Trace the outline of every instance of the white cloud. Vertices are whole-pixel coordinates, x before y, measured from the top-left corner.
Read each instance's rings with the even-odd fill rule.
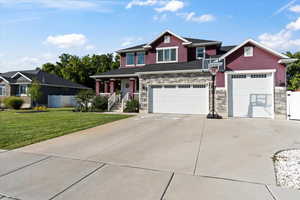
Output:
[[[137,37],[126,37],[128,38],[124,38],[122,43],[121,44],[122,48],[123,47],[129,46],[142,41],[142,38],[141,37],[135,38]]]
[[[180,13],[176,15],[181,16],[187,21],[195,22],[200,23],[208,22],[213,21],[215,20],[215,16],[214,16],[210,14],[205,14],[198,16],[197,17],[195,12],[191,12],[189,13]]]
[[[87,50],[93,50],[97,48],[93,45],[88,45],[84,48]]]
[[[106,5],[111,4],[115,4],[117,3],[111,0],[104,1],[84,0],[0,0],[0,5],[14,7],[18,5],[23,6],[28,6],[28,8],[32,6],[33,5],[35,5],[47,8],[62,9],[66,10],[87,9],[92,9],[100,11],[107,11]]]
[[[168,15],[165,13],[161,15],[155,15],[153,18],[154,21],[163,22],[167,21],[167,19]]]
[[[273,15],[277,15],[281,13],[292,6],[297,0],[293,0],[288,3],[284,5],[275,12],[274,11]]]
[[[164,6],[160,8],[156,8],[155,10],[159,12],[163,12],[167,11],[171,12],[175,12],[183,8],[185,5],[183,1],[175,0],[170,0],[172,1],[168,1]]]
[[[144,1],[138,0],[133,0],[127,4],[126,8],[129,9],[133,7],[134,6],[152,6],[157,4],[160,2],[157,0],[148,0]]]
[[[294,5],[296,6],[292,6],[288,9],[291,11],[296,13],[300,13],[300,5]]]
[[[48,37],[45,42],[47,44],[51,44],[60,48],[64,48],[67,49],[76,47],[80,47],[84,46],[87,42],[87,39],[85,35],[81,34],[66,34],[66,35],[48,36]]]
[[[258,37],[261,43],[274,49],[281,50],[289,50],[293,49],[296,50],[300,50],[300,38],[294,38],[294,34],[299,30],[300,30],[300,16],[297,20],[290,23],[283,29],[279,32],[274,34],[269,33],[265,33],[261,35]]]
[[[300,30],[300,16],[296,21],[289,23],[286,27],[286,29],[290,30],[294,30],[295,31]]]

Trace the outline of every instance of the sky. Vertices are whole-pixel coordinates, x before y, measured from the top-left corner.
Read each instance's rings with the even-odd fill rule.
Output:
[[[236,45],[249,38],[256,40],[280,52],[290,51],[295,52],[300,50],[300,0],[254,0],[250,1],[230,0],[214,0],[210,1],[196,0],[0,0],[0,72],[31,69],[38,67],[47,62],[55,62],[60,54],[67,53],[82,56],[89,54],[95,54],[112,53],[119,49],[151,41],[162,32],[168,29],[180,36],[223,41],[223,45]]]

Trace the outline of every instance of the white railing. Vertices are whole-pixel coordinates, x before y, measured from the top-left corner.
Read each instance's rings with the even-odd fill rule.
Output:
[[[126,103],[130,100],[130,96],[129,93],[126,93],[122,100],[121,107],[123,113],[126,107]]]

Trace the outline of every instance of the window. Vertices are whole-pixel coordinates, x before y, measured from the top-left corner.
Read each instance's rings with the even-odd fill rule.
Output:
[[[266,78],[267,76],[267,74],[251,74],[251,78]]]
[[[247,77],[245,74],[239,74],[235,75],[232,75],[232,79],[243,79]]]
[[[138,53],[137,54],[137,65],[144,65],[145,63],[145,53],[144,52],[140,52]]]
[[[134,59],[135,58],[134,53],[127,53],[126,56],[126,65],[134,65],[135,64]]]
[[[177,62],[177,51],[178,51],[177,47],[175,48],[169,48],[157,49],[157,60],[158,64],[160,62]]]
[[[27,87],[28,89],[27,85],[19,85],[19,89],[18,93],[19,91],[18,95],[22,96],[26,96],[27,94]]]
[[[205,48],[203,47],[197,47],[196,50],[196,57],[197,59],[201,59],[205,58]]]
[[[0,96],[5,96],[5,86],[4,85],[0,85]]]
[[[248,47],[244,47],[244,56],[247,57],[252,57],[253,55],[253,47],[247,46]]]
[[[164,38],[164,43],[170,43],[170,41],[171,39],[169,35],[165,35]]]

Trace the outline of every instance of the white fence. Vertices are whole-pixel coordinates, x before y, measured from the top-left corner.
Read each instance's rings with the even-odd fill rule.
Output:
[[[300,92],[288,92],[287,95],[287,109],[288,119],[291,120],[300,120]]]
[[[48,107],[51,108],[55,108],[68,107],[72,107],[76,106],[76,103],[75,96],[69,96],[48,95]]]

